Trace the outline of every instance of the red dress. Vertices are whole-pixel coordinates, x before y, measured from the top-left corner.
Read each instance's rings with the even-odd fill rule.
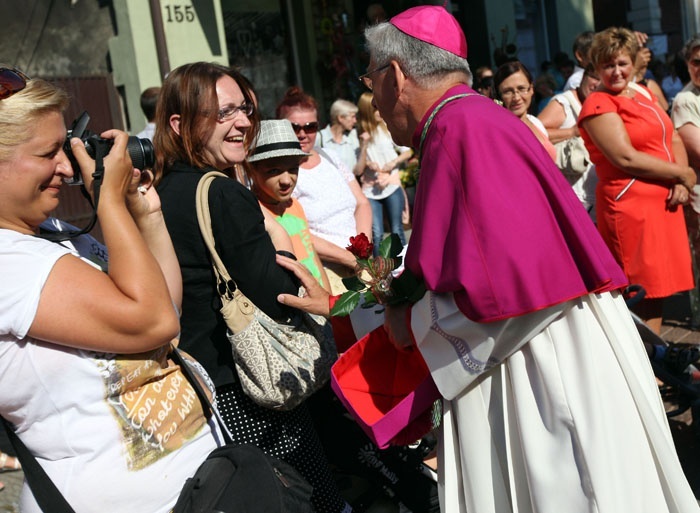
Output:
[[[595,146],[584,129],[579,128],[599,178],[596,192],[596,211],[598,228],[603,238],[632,284],[641,284],[646,290],[646,297],[659,299],[694,287],[690,251],[683,210],[680,206],[673,211],[667,209],[666,200],[673,182],[664,180],[652,180],[635,177],[613,166]],[[621,117],[632,144],[638,150],[668,162],[675,162],[672,146],[673,125],[666,113],[659,107],[650,91],[643,89],[650,97],[638,91],[634,98],[595,91],[584,101],[578,123],[590,116],[614,112]]]

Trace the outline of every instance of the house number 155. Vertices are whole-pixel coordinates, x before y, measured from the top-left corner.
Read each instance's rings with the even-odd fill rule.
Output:
[[[165,20],[169,23],[175,22],[180,23],[185,22],[192,22],[195,20],[195,16],[194,7],[191,5],[177,5],[166,5],[165,7],[167,15]]]

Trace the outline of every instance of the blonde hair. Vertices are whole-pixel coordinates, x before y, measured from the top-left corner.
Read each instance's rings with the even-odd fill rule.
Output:
[[[622,52],[626,52],[634,64],[639,49],[639,45],[633,32],[628,29],[619,27],[612,27],[595,34],[590,49],[589,58],[593,67],[597,69],[602,65],[612,60]]]
[[[380,125],[383,125],[383,121],[377,121],[375,113],[376,110],[372,104],[373,97],[373,93],[369,92],[364,92],[360,97],[358,101],[358,112],[357,117],[360,128],[359,133],[367,132],[373,138]]]
[[[32,137],[37,120],[42,116],[50,112],[63,113],[69,102],[68,94],[63,90],[46,81],[39,79],[28,80],[24,89],[0,101],[0,160],[4,161],[10,159],[16,147],[20,145]]]

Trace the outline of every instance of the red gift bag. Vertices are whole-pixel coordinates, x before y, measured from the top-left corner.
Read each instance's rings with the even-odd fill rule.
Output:
[[[331,387],[368,436],[379,448],[384,449],[393,444],[417,440],[433,428],[433,404],[441,396],[419,351],[400,351],[390,342],[383,327],[379,327],[358,341],[340,357],[331,369]]]

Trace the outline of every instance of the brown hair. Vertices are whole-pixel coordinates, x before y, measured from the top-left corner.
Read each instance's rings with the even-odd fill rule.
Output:
[[[529,70],[520,61],[514,60],[516,61],[510,61],[503,64],[497,69],[494,75],[494,88],[500,98],[500,93],[499,88],[503,81],[512,75],[518,72],[522,72],[526,77],[530,85],[533,85],[533,77]]]
[[[298,86],[293,86],[288,88],[284,96],[276,108],[275,114],[278,119],[284,119],[289,111],[294,109],[307,110],[315,110],[318,114],[318,105],[315,99],[310,95],[306,93]]]
[[[639,50],[639,45],[633,32],[628,29],[619,27],[611,27],[595,34],[590,50],[589,56],[591,64],[597,69],[602,65],[612,60],[619,54],[623,52],[627,52],[633,64],[636,59],[636,55]]]
[[[246,101],[252,102],[254,94],[247,79],[237,70],[214,63],[197,62],[181,66],[170,72],[162,86],[156,111],[156,130],[154,138],[156,161],[154,168],[155,179],[157,183],[166,171],[167,167],[177,161],[181,161],[198,168],[213,166],[212,162],[207,161],[202,151],[217,122],[218,100],[216,92],[216,82],[222,77],[227,75],[234,79],[240,88]],[[246,143],[254,139],[259,127],[259,115],[256,108],[250,118],[251,126],[246,135]],[[174,115],[180,115],[179,135],[170,127],[170,118]]]

